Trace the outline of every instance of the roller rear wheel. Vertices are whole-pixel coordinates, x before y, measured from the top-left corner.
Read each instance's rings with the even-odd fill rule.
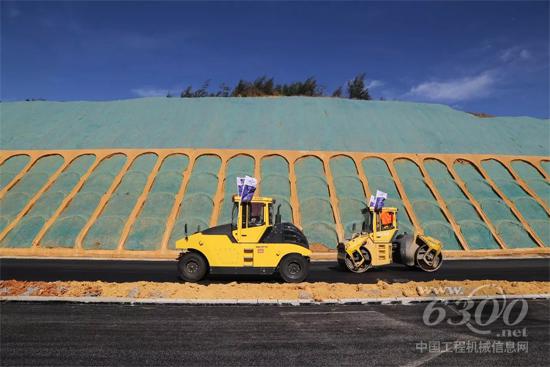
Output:
[[[296,283],[304,281],[308,274],[309,268],[309,261],[304,257],[300,255],[296,254],[292,254],[284,257],[281,261],[279,265],[279,273],[282,279],[286,282],[292,283]]]

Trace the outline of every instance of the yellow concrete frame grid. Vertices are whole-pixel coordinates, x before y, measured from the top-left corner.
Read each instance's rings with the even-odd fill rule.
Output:
[[[294,223],[300,226],[302,222],[296,182],[295,163],[304,157],[314,157],[321,160],[326,177],[328,191],[338,239],[343,240],[344,229],[340,219],[339,203],[330,166],[330,159],[340,156],[349,157],[354,163],[366,197],[372,192],[361,163],[368,158],[378,158],[385,162],[392,177],[416,232],[422,233],[422,229],[394,165],[396,160],[405,159],[413,162],[419,169],[428,187],[456,235],[464,251],[449,251],[458,253],[491,252],[491,250],[470,250],[459,226],[424,166],[424,161],[433,159],[441,162],[466,196],[501,248],[508,249],[506,245],[476,199],[469,191],[467,186],[454,169],[454,162],[468,161],[478,171],[496,193],[510,209],[536,244],[545,254],[548,249],[510,199],[506,197],[484,169],[482,162],[488,160],[497,160],[508,170],[519,186],[550,214],[549,207],[514,170],[511,163],[517,160],[530,164],[548,181],[549,175],[540,164],[550,158],[541,156],[522,156],[467,154],[417,154],[327,151],[309,151],[188,148],[146,149],[112,149],[71,150],[0,150],[0,165],[13,156],[25,155],[30,157],[29,162],[0,192],[0,199],[26,174],[39,159],[49,155],[61,155],[64,159],[63,163],[0,234],[0,241],[16,226],[73,160],[82,155],[94,155],[96,159],[40,230],[29,248],[0,248],[0,256],[40,256],[126,258],[175,258],[177,251],[169,249],[168,242],[176,221],[195,162],[201,156],[217,156],[221,160],[217,190],[212,199],[213,207],[210,224],[216,225],[222,207],[227,163],[236,156],[245,155],[254,159],[254,173],[261,185],[261,162],[265,157],[276,156],[284,158],[289,164],[290,201]],[[147,198],[162,164],[167,157],[176,154],[183,154],[190,159],[186,168],[182,173],[183,178],[167,220],[160,248],[154,251],[146,250],[125,250],[124,244]],[[78,236],[73,248],[44,248],[40,246],[42,238],[75,196],[101,161],[116,154],[125,154],[127,160],[102,198]],[[104,209],[106,204],[137,157],[150,153],[158,157],[141,194],[138,198],[125,224],[118,244],[115,250],[82,249],[82,241]],[[323,246],[314,246],[316,250],[328,252],[333,251]]]

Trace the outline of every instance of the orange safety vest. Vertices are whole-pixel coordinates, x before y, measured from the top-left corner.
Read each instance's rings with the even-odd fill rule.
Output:
[[[393,213],[389,212],[382,212],[381,215],[381,222],[383,226],[391,225],[393,222]]]

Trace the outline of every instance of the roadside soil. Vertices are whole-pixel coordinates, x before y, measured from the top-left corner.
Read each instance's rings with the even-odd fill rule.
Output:
[[[343,299],[366,298],[424,297],[435,296],[441,297],[500,295],[550,294],[550,282],[538,282],[482,281],[439,281],[396,283],[391,284],[381,281],[376,284],[314,283],[282,284],[276,283],[255,283],[235,282],[224,284],[164,283],[148,282],[139,282],[123,283],[62,281],[50,282],[31,282],[11,280],[0,280],[0,297],[9,296],[29,296],[96,297],[149,298],[182,299],[251,299],[288,300],[311,299],[317,301]]]

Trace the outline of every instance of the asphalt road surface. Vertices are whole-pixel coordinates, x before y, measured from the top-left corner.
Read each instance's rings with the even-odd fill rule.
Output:
[[[0,329],[0,362],[1,366],[24,365],[77,366],[101,365],[134,366],[231,366],[235,365],[280,366],[393,365],[408,366],[546,366],[550,357],[549,323],[550,301],[546,300],[526,300],[527,314],[522,319],[520,305],[512,306],[508,321],[521,320],[512,327],[505,325],[503,315],[479,330],[490,332],[483,335],[472,331],[467,325],[457,326],[450,325],[448,319],[457,324],[462,318],[459,306],[438,304],[444,308],[445,318],[439,325],[427,326],[422,320],[427,304],[406,305],[306,306],[207,306],[25,303],[8,302],[1,304]],[[481,314],[485,324],[495,305],[484,304]],[[508,307],[499,302],[502,310]],[[473,320],[470,325],[479,326]]]
[[[306,281],[311,282],[376,283],[379,279],[387,282],[426,281],[435,279],[456,280],[499,280],[522,281],[550,281],[550,258],[533,258],[528,259],[463,260],[445,261],[440,270],[434,273],[427,273],[410,269],[401,265],[393,265],[370,270],[362,274],[356,274],[341,270],[335,262],[311,262],[310,273]],[[111,260],[63,260],[41,259],[10,259],[2,258],[0,262],[0,279],[5,280],[12,279],[30,281],[54,281],[59,280],[123,282],[140,281],[173,282],[178,280],[175,261],[133,261]],[[264,276],[218,276],[209,278],[204,282],[229,282],[237,280],[253,282],[280,282],[280,278]]]

